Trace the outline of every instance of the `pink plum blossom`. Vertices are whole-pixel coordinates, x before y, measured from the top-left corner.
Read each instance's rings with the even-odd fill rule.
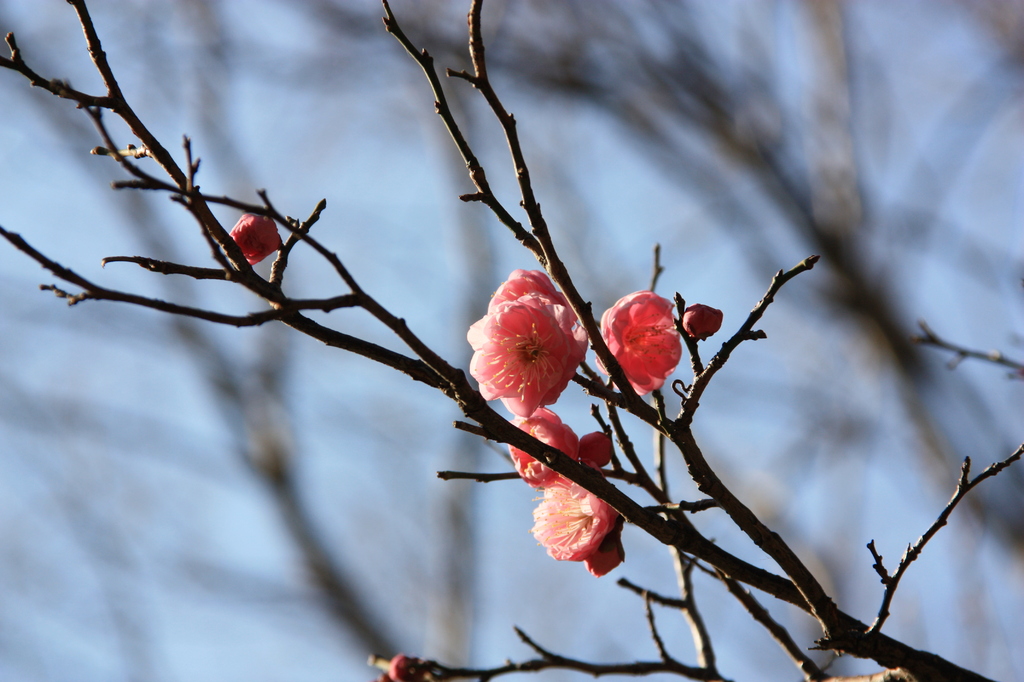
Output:
[[[487,312],[491,312],[502,303],[515,301],[525,296],[542,296],[569,309],[569,305],[563,294],[557,291],[547,275],[541,271],[529,271],[518,269],[512,272],[507,279],[492,296]]]
[[[563,478],[559,479],[544,489],[544,497],[533,513],[535,524],[531,531],[538,542],[545,546],[550,556],[559,561],[592,561],[602,576],[613,568],[611,553],[607,556],[597,556],[606,537],[615,530],[619,515],[610,505],[578,485]]]
[[[579,439],[569,426],[563,424],[558,415],[545,408],[539,408],[528,418],[517,418],[512,421],[517,427],[543,442],[559,450],[573,459],[578,459]],[[522,450],[510,445],[509,449],[516,470],[527,484],[533,487],[544,487],[559,477],[557,473]]]
[[[722,311],[703,304],[693,304],[686,308],[682,317],[682,326],[688,335],[696,339],[705,340],[720,329],[723,321],[723,315]]]
[[[603,314],[601,322],[602,336],[612,354],[619,363],[637,394],[644,395],[661,387],[667,378],[675,369],[680,359],[682,351],[680,337],[675,328],[673,316],[673,304],[668,300],[650,291],[639,291],[622,298]],[[599,359],[598,363],[602,372],[609,373]]]
[[[282,242],[275,223],[271,218],[252,214],[243,214],[229,234],[240,248],[250,265],[258,263],[282,246]]]
[[[519,417],[528,418],[539,407],[554,403],[570,381],[587,350],[587,335],[574,314],[543,274],[538,272],[516,275],[525,271],[515,271],[494,297],[486,315],[470,327],[467,338],[474,351],[469,373],[479,382],[481,395],[487,400],[501,399],[508,409]],[[509,297],[521,293],[515,300]]]

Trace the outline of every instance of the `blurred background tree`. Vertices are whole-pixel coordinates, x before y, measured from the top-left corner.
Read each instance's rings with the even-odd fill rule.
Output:
[[[485,13],[491,74],[519,123],[541,202],[581,290],[598,311],[650,282],[652,246],[660,242],[665,270],[658,289],[725,310],[727,331],[740,322],[777,270],[819,252],[823,261],[768,312],[766,340],[743,348],[707,392],[696,427],[709,458],[749,503],[799,550],[845,610],[870,622],[882,594],[865,545],[871,538],[891,562],[934,518],[951,493],[964,456],[981,465],[1006,456],[1020,442],[1024,385],[994,365],[967,361],[949,372],[950,354],[910,344],[920,317],[945,339],[1024,356],[1024,236],[1021,201],[1024,184],[1024,6],[1019,3],[658,2],[493,0]],[[455,663],[491,664],[526,654],[510,629],[516,623],[548,648],[582,658],[629,660],[652,655],[639,602],[613,583],[616,575],[671,594],[674,577],[662,547],[626,531],[627,564],[598,582],[576,565],[552,563],[528,534],[532,496],[518,485],[437,481],[437,469],[507,471],[500,454],[448,426],[457,411],[403,377],[271,326],[239,331],[100,302],[66,309],[34,286],[51,280],[23,255],[3,247],[0,257],[0,676],[5,680],[149,681],[370,679],[366,654],[405,651]],[[437,119],[419,70],[383,30],[376,1],[224,1],[94,3],[94,18],[127,96],[169,147],[183,132],[193,137],[204,191],[246,197],[265,186],[280,211],[302,217],[324,196],[329,206],[315,233],[349,262],[360,281],[454,363],[469,361],[464,332],[509,270],[536,267],[481,207],[457,201],[471,187]],[[121,171],[87,151],[100,142],[81,112],[0,72],[0,223],[71,267],[111,285],[224,310],[252,305],[247,295],[220,284],[161,278],[115,263],[98,273],[100,258],[128,253],[205,265],[209,252],[186,214],[164,197],[107,190]],[[968,500],[901,585],[886,632],[996,679],[1024,679],[1024,473],[1011,468]],[[39,72],[98,89],[74,16],[63,3],[0,1],[0,20]],[[793,666],[714,582],[697,583],[725,675],[738,679],[794,679]],[[403,26],[443,67],[466,68],[465,2],[395,0]],[[455,81],[449,91],[497,190],[515,196],[499,129],[468,85]],[[291,277],[299,295],[332,295],[333,279],[317,259],[297,251]],[[704,532],[751,560],[747,542],[712,513],[698,519]],[[341,311],[330,320],[387,345],[391,341],[363,315]],[[580,434],[591,429],[583,395],[559,412]],[[684,622],[661,618],[668,644],[688,659]],[[777,617],[808,635],[810,620],[774,604]],[[834,673],[874,670],[844,659]],[[676,494],[691,494],[675,462]]]

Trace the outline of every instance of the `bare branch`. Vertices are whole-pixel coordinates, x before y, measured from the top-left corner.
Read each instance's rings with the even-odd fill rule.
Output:
[[[964,460],[956,489],[952,497],[935,521],[913,546],[908,547],[894,573],[889,577],[881,565],[881,558],[875,550],[873,541],[868,545],[875,560],[875,569],[880,575],[885,586],[882,603],[877,616],[866,634],[870,635],[878,633],[889,615],[889,607],[900,581],[908,568],[920,555],[924,547],[947,522],[950,515],[962,499],[974,488],[983,481],[993,477],[1020,459],[1024,453],[1024,444],[1021,444],[1010,456],[1003,460],[992,464],[974,479],[969,479],[971,462],[969,457]]]
[[[517,240],[538,257],[542,254],[536,239],[519,224],[498,200],[491,190],[484,170],[461,131],[448,104],[447,99],[433,63],[433,59],[426,50],[418,50],[399,25],[387,1],[382,0],[385,13],[384,24],[387,31],[392,34],[420,66],[426,76],[434,95],[436,112],[441,118],[466,164],[470,179],[478,189],[478,193],[463,195],[459,198],[465,201],[479,201],[487,206],[513,234]],[[449,72],[448,76],[457,75]]]
[[[207,268],[178,264],[150,258],[135,256],[113,256],[102,259],[101,266],[105,267],[110,262],[127,262],[134,263],[150,271],[165,275],[174,274],[181,274],[199,280],[228,280],[228,275],[223,269]]]
[[[945,340],[940,337],[921,319],[918,324],[923,334],[910,336],[911,341],[918,344],[932,346],[953,352],[955,357],[949,361],[948,367],[953,370],[965,359],[972,358],[1007,367],[1014,370],[1010,377],[1024,380],[1024,363],[1006,357],[1002,352],[997,350],[987,351],[972,350]]]
[[[734,580],[720,571],[716,570],[715,574],[725,585],[729,591],[743,606],[754,619],[764,627],[794,662],[804,673],[806,679],[818,681],[828,678],[810,657],[795,642],[787,630],[771,617],[769,613],[756,599],[751,593]]]
[[[801,273],[810,270],[819,259],[816,254],[805,259],[788,271],[778,271],[774,276],[767,292],[750,313],[742,326],[722,347],[695,379],[680,412],[679,419],[687,424],[692,421],[693,415],[699,405],[700,398],[714,374],[723,367],[733,351],[744,341],[766,338],[765,332],[753,329],[783,285]]]
[[[470,480],[482,483],[504,480],[519,480],[520,476],[517,472],[489,473],[458,472],[456,471],[437,471],[437,478],[444,480]]]

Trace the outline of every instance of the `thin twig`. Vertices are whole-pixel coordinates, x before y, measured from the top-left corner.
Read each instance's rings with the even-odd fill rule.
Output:
[[[238,327],[257,326],[276,320],[281,320],[302,310],[320,310],[327,311],[339,308],[357,306],[357,300],[349,294],[331,299],[303,300],[292,300],[276,308],[240,316],[219,313],[101,287],[71,270],[50,259],[33,247],[17,233],[9,232],[0,225],[0,235],[19,250],[28,255],[57,277],[83,289],[82,293],[72,295],[52,285],[43,285],[44,289],[52,291],[72,305],[85,300],[104,300],[128,303],[165,312]]]
[[[708,498],[691,502],[687,501],[682,501],[675,503],[669,503],[651,507],[647,509],[658,511],[683,511],[691,513],[695,513],[714,508],[719,508],[720,506],[716,500]]]
[[[277,256],[272,265],[270,277],[270,282],[280,288],[291,251],[301,239],[301,235],[308,234],[313,225],[319,220],[321,214],[326,208],[327,204],[326,199],[321,199],[314,208],[309,217],[298,226],[294,232],[289,235],[280,248]]]
[[[677,316],[675,320],[676,329],[685,344],[687,348],[694,379],[694,383],[704,370],[704,366],[701,360],[699,351],[698,342],[696,338],[690,336],[682,326],[682,320],[685,312],[686,302],[680,294],[676,293],[674,297],[674,301],[677,311]],[[685,395],[682,396],[685,400]]]
[[[716,657],[709,632],[696,603],[693,589],[692,572],[696,564],[696,560],[686,556],[676,548],[671,548],[672,556],[681,598],[684,604],[682,611],[690,627],[692,637],[697,654],[698,664],[705,668],[716,671]]]
[[[444,480],[470,480],[483,483],[506,480],[518,480],[522,477],[516,472],[490,473],[458,472],[457,471],[436,471],[437,478]]]
[[[653,640],[658,651],[662,661],[669,662],[675,660],[668,652],[662,639],[658,631],[651,603],[652,601],[649,595],[644,594],[645,614],[652,640]],[[705,665],[701,662],[701,667],[708,667]]]
[[[949,361],[948,367],[953,370],[965,359],[972,358],[999,365],[1015,370],[1010,376],[1019,379],[1024,379],[1024,363],[1008,358],[1000,350],[984,351],[972,350],[945,340],[940,337],[921,319],[918,324],[923,334],[910,336],[910,340],[915,343],[923,345],[928,345],[947,350],[955,354],[954,358]]]
[[[612,429],[605,421],[601,415],[599,406],[592,403],[590,412],[592,416],[598,424],[601,430],[610,441],[614,443],[615,440]],[[613,446],[610,455],[610,462],[613,472],[622,472],[623,469]]]
[[[150,271],[165,275],[180,274],[199,280],[228,280],[228,274],[222,269],[198,267],[185,265],[139,256],[114,256],[101,259],[101,266],[105,267],[108,263],[117,262],[130,262]]]
[[[865,635],[877,634],[890,614],[889,609],[893,597],[901,579],[909,567],[920,555],[924,547],[947,522],[949,517],[957,505],[972,489],[985,480],[995,476],[1021,458],[1024,453],[1024,444],[1021,444],[1010,456],[1003,460],[992,464],[973,479],[969,479],[971,463],[970,457],[964,459],[955,493],[935,521],[913,546],[908,547],[894,573],[889,577],[881,563],[881,558],[874,549],[873,540],[868,546],[875,560],[875,569],[880,575],[885,586],[882,603],[877,616]]]
[[[653,248],[653,259],[651,279],[649,291],[655,291],[659,278],[665,269],[661,264],[660,255],[661,257],[661,248],[659,243],[656,243]]]
[[[665,492],[661,490],[647,472],[619,418],[618,411],[614,406],[608,405],[608,413],[614,433],[620,449],[632,465],[640,486],[658,502],[664,504],[670,501]]]
[[[704,391],[714,374],[724,366],[732,352],[744,341],[767,338],[763,331],[753,329],[783,285],[798,275],[813,268],[819,259],[816,254],[805,259],[788,271],[779,270],[773,278],[768,290],[764,296],[755,306],[741,327],[722,347],[695,379],[681,410],[679,419],[687,424],[691,421]]]
[[[479,201],[487,206],[513,234],[517,240],[537,256],[542,254],[536,239],[510,214],[498,200],[491,190],[484,170],[461,131],[449,105],[433,62],[433,58],[425,49],[419,51],[400,27],[387,1],[382,0],[385,13],[383,20],[386,30],[396,38],[403,47],[421,67],[429,83],[435,99],[435,110],[443,122],[465,163],[471,180],[477,188],[477,193],[460,196],[463,201]],[[449,76],[458,75],[450,72]]]
[[[803,672],[808,680],[825,680],[827,676],[796,642],[785,628],[772,618],[770,614],[746,588],[716,568],[714,575],[723,582],[728,590],[743,606],[754,619],[763,626],[794,662]]]

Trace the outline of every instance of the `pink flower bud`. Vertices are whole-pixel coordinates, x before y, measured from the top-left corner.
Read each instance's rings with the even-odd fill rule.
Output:
[[[428,668],[423,660],[418,658],[409,657],[403,654],[398,654],[391,659],[387,676],[394,682],[422,682],[427,679],[428,673]]]
[[[610,462],[612,450],[612,443],[608,436],[599,430],[585,435],[579,439],[579,461],[599,469],[606,465]]]
[[[693,304],[685,309],[682,319],[682,326],[689,336],[701,340],[705,340],[721,328],[723,317],[722,311],[703,304]]]
[[[229,234],[240,248],[250,265],[258,263],[281,247],[282,242],[275,223],[271,218],[252,214],[243,214]]]

